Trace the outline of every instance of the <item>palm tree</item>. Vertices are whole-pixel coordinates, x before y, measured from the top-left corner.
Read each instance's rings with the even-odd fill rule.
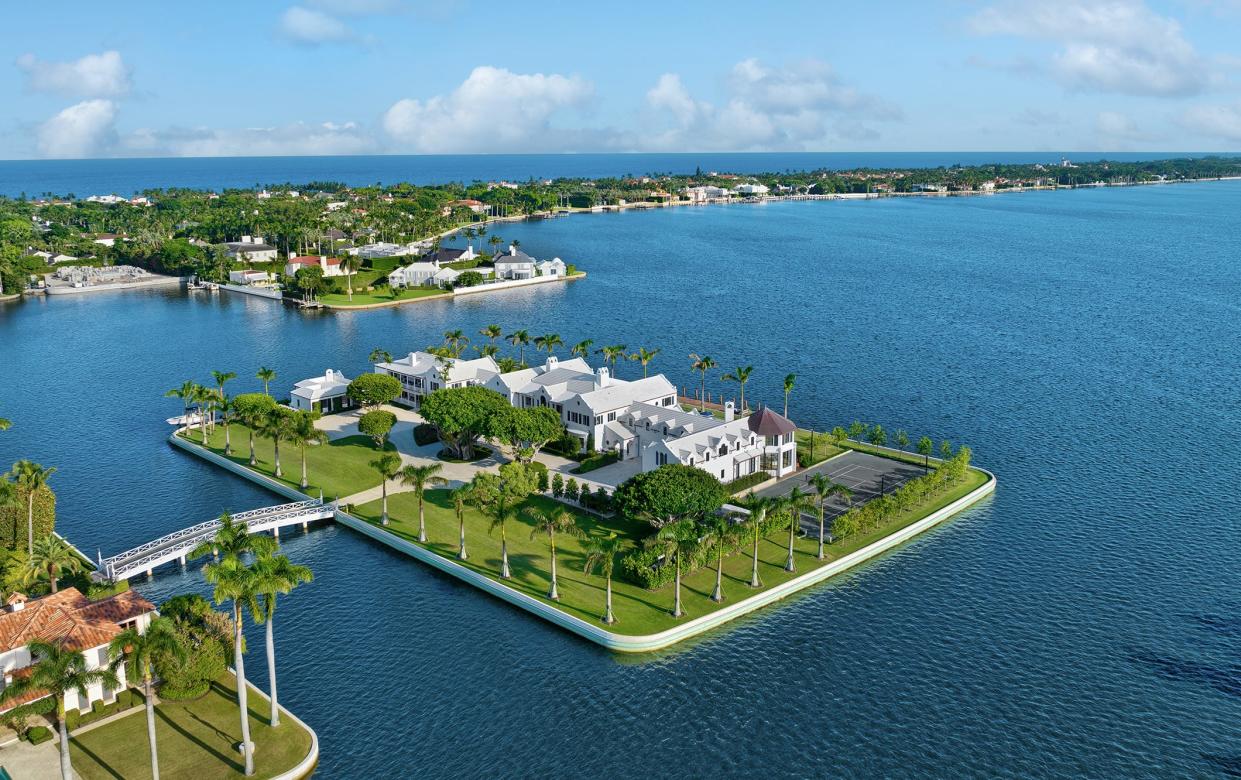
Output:
[[[472,494],[472,490],[470,484],[464,484],[450,492],[450,497],[453,503],[454,513],[459,524],[459,545],[458,558],[463,561],[468,559],[465,537],[465,513]]]
[[[387,526],[389,521],[388,517],[386,488],[388,481],[395,478],[401,472],[401,459],[398,453],[388,452],[369,462],[370,466],[378,471],[381,477],[382,501],[381,524]]]
[[[426,489],[431,486],[445,484],[446,480],[438,474],[442,469],[442,464],[427,464],[425,465],[411,465],[405,466],[401,473],[402,479],[402,484],[412,487],[418,502],[419,520],[418,541],[425,543],[427,539],[425,529],[424,496]]]
[[[69,649],[61,644],[36,639],[29,642],[28,648],[32,659],[38,659],[29,667],[30,673],[23,677],[16,677],[0,693],[0,702],[16,699],[39,692],[49,694],[28,705],[22,705],[14,710],[30,714],[51,707],[48,698],[53,699],[58,724],[62,780],[71,780],[74,776],[69,753],[69,736],[65,716],[65,695],[73,690],[83,699],[87,698],[89,688],[98,684],[113,689],[121,686],[114,671],[108,667],[89,669],[83,653]]]
[[[501,373],[509,373],[522,369],[522,364],[510,357],[505,356],[498,359],[497,362],[498,367]]]
[[[355,255],[347,254],[341,258],[340,267],[346,277],[348,301],[352,301],[352,277],[354,273],[360,266],[360,258]]]
[[[489,528],[489,533],[493,533],[496,528],[500,528],[501,538],[501,570],[500,575],[502,579],[511,579],[511,573],[507,551],[506,525],[508,520],[516,518],[517,512],[515,508],[508,506],[503,497],[489,508],[493,519]]]
[[[550,512],[545,513],[536,509],[527,509],[527,516],[534,524],[531,534],[531,540],[540,533],[546,533],[549,539],[551,580],[548,598],[555,601],[559,600],[558,588],[556,534],[561,533],[581,538],[583,531],[578,527],[576,517],[564,508],[559,508]]]
[[[28,555],[33,555],[33,507],[36,493],[47,485],[48,480],[56,472],[55,468],[44,468],[40,465],[30,460],[23,459],[16,462],[9,473],[13,480],[26,492],[28,523]]]
[[[534,339],[535,345],[539,349],[547,351],[549,358],[553,354],[556,347],[563,346],[564,342],[559,334],[546,334]]]
[[[468,336],[467,338],[461,329],[445,331],[443,335],[447,346],[451,349],[454,357],[459,357],[463,351],[463,345],[469,342]]]
[[[736,542],[737,528],[730,518],[722,515],[716,515],[711,517],[705,528],[706,533],[700,541],[716,553],[717,562],[716,581],[714,590],[711,596],[712,601],[719,603],[724,601],[724,596],[722,588],[722,563],[725,552]]]
[[[206,580],[214,586],[213,599],[216,604],[230,603],[232,607],[234,636],[234,667],[236,674],[241,727],[241,748],[245,761],[245,776],[254,774],[253,755],[248,713],[248,692],[244,667],[243,640],[243,605],[253,604],[256,579],[254,571],[242,563],[238,556],[226,556],[218,563],[210,563],[204,569]]]
[[[480,329],[479,334],[487,338],[489,342],[494,344],[495,340],[502,336],[502,329],[500,325],[496,324],[491,324]]]
[[[370,353],[368,358],[368,362],[375,364],[382,362],[392,362],[392,355],[387,351],[379,347],[375,347]]]
[[[225,433],[225,448],[224,452],[226,456],[231,455],[231,441],[229,435],[229,411],[228,398],[225,391],[225,386],[227,382],[236,378],[236,374],[232,372],[211,371],[217,384],[219,407],[222,411],[224,416],[223,418]]]
[[[184,414],[183,421],[188,431],[189,424],[189,410],[194,401],[198,384],[190,380],[186,380],[178,387],[170,389],[165,393],[165,397],[175,397],[183,400],[183,408]]]
[[[852,497],[852,491],[845,486],[833,482],[826,473],[818,472],[811,475],[807,481],[815,491],[817,498],[817,511],[819,527],[817,558],[824,561],[825,555],[825,504],[832,496],[839,496],[847,503],[851,503]]]
[[[260,432],[265,436],[272,439],[274,448],[274,466],[273,475],[277,478],[283,478],[283,473],[280,458],[280,441],[289,439],[292,426],[290,417],[286,410],[278,407],[266,414],[260,424]]]
[[[586,556],[584,572],[588,574],[596,567],[605,579],[606,585],[606,591],[605,612],[603,616],[603,622],[610,625],[616,622],[612,608],[612,578],[617,557],[624,543],[614,531],[605,537],[597,537],[590,540],[586,546]]]
[[[758,551],[762,525],[765,521],[768,514],[773,508],[772,499],[757,496],[751,491],[743,502],[744,507],[749,510],[749,514],[744,521],[744,525],[751,529],[753,545],[752,550],[752,572],[750,587],[759,589],[762,585],[758,569]]]
[[[198,407],[199,422],[201,437],[201,443],[205,446],[207,443],[207,418],[209,410],[213,409],[213,404],[216,397],[215,391],[210,388],[196,384],[193,396],[194,401]]]
[[[53,533],[49,533],[34,544],[27,560],[27,567],[32,578],[42,579],[46,577],[50,585],[50,591],[54,594],[58,592],[58,581],[63,575],[77,573],[83,570],[83,563],[78,554],[74,552],[62,538]]]
[[[796,571],[794,556],[794,547],[796,531],[800,527],[801,513],[814,508],[814,500],[812,495],[802,490],[799,486],[795,486],[789,493],[777,500],[778,511],[784,512],[788,516],[789,530],[788,552],[785,567],[785,571],[792,572]]]
[[[611,345],[600,348],[597,352],[603,355],[606,363],[608,363],[614,377],[616,374],[616,361],[625,356],[626,345],[621,345]]]
[[[255,376],[263,382],[264,394],[270,396],[269,387],[270,382],[275,380],[277,377],[277,373],[273,369],[266,367],[260,367]]]
[[[320,416],[320,412],[310,411],[299,411],[293,416],[286,435],[287,440],[292,444],[299,447],[301,471],[300,488],[305,491],[308,487],[306,452],[307,446],[313,444],[322,444],[328,440],[327,434],[316,427],[315,422]]]
[[[690,358],[693,370],[701,373],[700,406],[701,411],[705,411],[706,398],[705,387],[705,379],[707,371],[717,366],[717,362],[708,356],[700,356],[695,353],[691,353]]]
[[[498,236],[493,234],[488,240],[487,243],[491,246],[492,250],[491,255],[492,253],[493,258],[496,255],[498,246],[503,243],[502,239]]]
[[[672,614],[675,619],[683,616],[681,593],[682,560],[685,555],[691,554],[698,542],[691,521],[683,520],[660,527],[652,541],[662,549],[665,557],[670,557],[674,560],[675,572],[674,604]]]
[[[11,422],[9,419],[0,417],[0,431],[8,430],[11,426]]]
[[[753,366],[737,367],[733,372],[723,375],[721,378],[726,381],[734,381],[738,383],[740,388],[740,410],[743,414],[746,409],[745,387],[753,370]]]
[[[638,361],[643,367],[644,378],[648,377],[648,365],[662,350],[658,348],[652,350],[648,350],[644,348],[639,348],[637,352],[630,356],[633,359]]]
[[[499,347],[494,344],[487,344],[485,345],[477,346],[473,347],[478,351],[480,357],[492,357],[493,359],[499,354]]]
[[[515,331],[504,338],[511,344],[519,348],[519,361],[523,366],[525,365],[524,356],[524,347],[530,343],[530,337],[528,331],[523,329]]]
[[[788,398],[794,388],[796,378],[795,374],[790,373],[783,379],[784,405],[784,416],[788,417]]]
[[[278,595],[288,593],[300,584],[313,581],[313,572],[307,567],[291,563],[286,556],[260,556],[252,568],[254,578],[253,593],[262,599],[250,605],[251,614],[265,625],[266,652],[269,677],[270,723],[271,727],[279,726],[279,713],[273,625]]]
[[[111,668],[115,668],[128,658],[132,669],[138,677],[145,697],[147,730],[153,780],[160,780],[155,723],[153,657],[158,656],[170,656],[178,661],[184,661],[187,654],[185,649],[178,640],[171,619],[166,617],[155,617],[142,633],[132,627],[123,630],[109,645],[109,654],[113,660]]]
[[[594,342],[592,339],[586,339],[574,345],[570,350],[570,354],[579,356],[584,359],[588,357],[590,349]]]

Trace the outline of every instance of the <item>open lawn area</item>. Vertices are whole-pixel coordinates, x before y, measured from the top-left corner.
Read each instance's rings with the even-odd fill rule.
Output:
[[[306,448],[307,471],[309,486],[305,492],[317,498],[320,488],[327,499],[347,496],[381,484],[378,473],[368,464],[380,455],[370,438],[361,434],[333,440],[326,444],[313,445]],[[283,477],[281,481],[297,489],[300,481],[300,448],[283,441],[280,450]],[[249,465],[248,428],[234,423],[231,427],[232,453],[230,459],[238,464]],[[272,440],[256,435],[255,444],[257,459],[256,470],[270,477],[274,470],[274,456]],[[208,433],[207,448],[223,456],[224,444],[224,425],[217,425],[214,433]],[[186,439],[200,445],[199,431],[196,427]],[[389,442],[386,447],[387,451],[396,452],[396,446]]]
[[[715,577],[714,566],[685,575],[682,593],[685,616],[678,621],[670,616],[675,589],[670,585],[650,591],[623,579],[619,562],[613,584],[616,622],[609,630],[628,635],[650,635],[722,607],[710,599]],[[505,585],[551,604],[546,598],[550,580],[547,536],[531,536],[532,525],[525,519],[525,507],[546,511],[563,505],[543,496],[531,496],[523,509],[521,521],[508,525],[509,558],[513,576]],[[556,605],[564,612],[600,625],[604,607],[604,580],[596,574],[584,575],[584,540],[558,534],[560,600]],[[905,512],[878,530],[860,533],[828,545],[828,561],[839,558],[900,529],[957,500],[988,481],[986,473],[970,469],[967,479],[943,494]],[[800,538],[795,542],[796,573],[783,571],[787,550],[787,532],[775,532],[760,542],[759,569],[764,588],[774,586],[818,567],[816,538]],[[466,513],[466,540],[470,559],[462,564],[499,582],[500,556],[499,532],[489,533],[490,519],[471,506]],[[455,561],[458,535],[457,522],[446,490],[433,490],[426,493],[427,549]],[[725,604],[761,591],[749,588],[751,563],[749,542],[724,560]],[[416,544],[418,522],[417,501],[411,492],[389,496],[390,532]],[[601,518],[578,511],[581,528],[592,537],[615,531],[634,545],[653,531],[649,526],[617,518]],[[351,514],[379,526],[381,505],[378,500],[354,509]]]
[[[444,291],[436,288],[413,288],[398,291],[395,295],[387,289],[368,292],[360,292],[356,289],[351,302],[346,293],[326,293],[319,296],[319,301],[326,305],[345,307],[379,304],[389,304],[394,302],[411,300],[433,296],[450,295]]]
[[[233,746],[240,741],[240,726],[236,701],[235,678],[230,674],[214,683],[210,692],[200,699],[186,702],[163,702],[156,706],[156,733],[161,777],[167,780],[212,780],[244,777],[241,755]],[[73,768],[85,780],[129,780],[151,777],[145,710],[141,706],[128,716],[73,736],[70,741]],[[283,715],[280,726],[274,729],[268,725],[269,703],[251,690],[249,705],[252,738],[255,742],[255,778],[270,778],[292,769],[309,753],[312,735]]]
[[[799,428],[795,432],[798,462],[802,468],[806,468],[841,453],[844,449],[833,444],[830,435]],[[813,435],[813,450],[811,439]]]

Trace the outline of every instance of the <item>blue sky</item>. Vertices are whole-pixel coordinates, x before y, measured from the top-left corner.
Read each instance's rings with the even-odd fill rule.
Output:
[[[1236,151],[1241,144],[1241,0],[943,0],[939,2],[754,2],[502,3],[477,0],[304,0],[300,2],[72,3],[49,1],[7,7],[0,91],[7,109],[0,121],[0,158],[402,153],[481,153],[613,151],[1144,150]]]

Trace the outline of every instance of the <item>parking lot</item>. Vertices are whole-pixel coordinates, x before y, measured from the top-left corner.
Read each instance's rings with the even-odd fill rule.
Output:
[[[814,494],[814,490],[807,482],[814,473],[825,473],[834,482],[849,488],[853,492],[852,501],[854,506],[860,505],[884,493],[890,493],[905,482],[924,473],[921,467],[856,451],[849,451],[775,484],[759,490],[755,494],[766,497],[779,497],[787,494],[795,487],[799,487],[804,491]],[[848,507],[844,500],[834,496],[826,505],[825,519],[829,528],[832,519],[846,511]],[[804,513],[802,519],[803,530],[808,534],[818,535],[818,514]]]

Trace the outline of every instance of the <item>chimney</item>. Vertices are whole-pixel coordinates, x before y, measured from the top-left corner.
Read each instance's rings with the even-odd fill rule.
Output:
[[[241,238],[241,243],[253,243],[251,235],[243,235]]]
[[[17,612],[23,610],[28,596],[19,592],[15,592],[8,598],[7,603],[10,612]]]
[[[509,248],[509,255],[511,256],[515,256],[517,251],[516,247],[510,243]]]
[[[611,382],[609,369],[605,366],[600,366],[597,370],[596,380],[594,384],[597,389],[609,386]]]
[[[558,357],[554,356],[549,356],[546,361],[546,370],[549,371],[556,369],[558,366]]]
[[[735,404],[731,401],[727,401],[724,406],[724,421],[729,422],[733,421],[735,417]]]

